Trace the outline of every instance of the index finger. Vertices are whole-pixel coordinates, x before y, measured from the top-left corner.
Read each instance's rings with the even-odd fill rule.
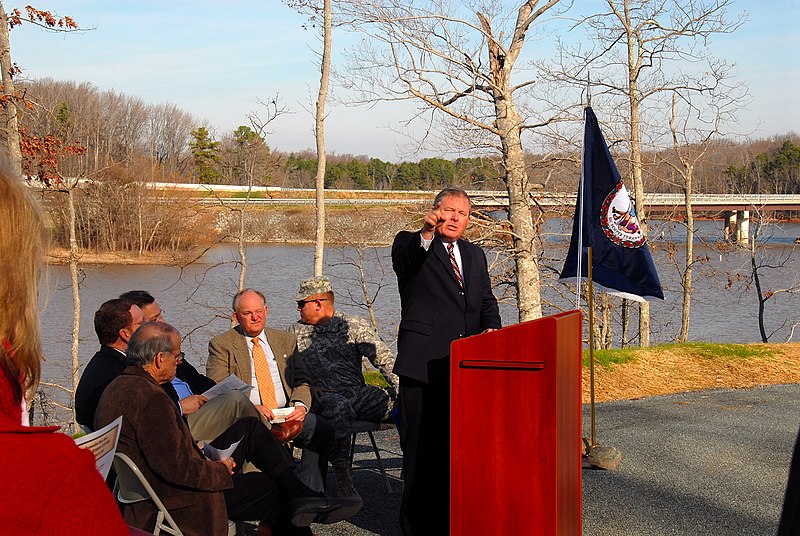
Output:
[[[426,213],[424,217],[426,224],[435,229],[439,227],[444,221],[441,216],[439,208],[432,206]]]

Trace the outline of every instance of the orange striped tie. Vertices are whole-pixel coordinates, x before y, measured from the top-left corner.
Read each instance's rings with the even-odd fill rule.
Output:
[[[265,353],[257,337],[252,338],[253,346],[253,360],[255,369],[256,379],[258,384],[261,403],[269,409],[273,409],[277,408],[276,394],[272,377]]]

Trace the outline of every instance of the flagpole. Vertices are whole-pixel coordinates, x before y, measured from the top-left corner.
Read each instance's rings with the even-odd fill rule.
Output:
[[[586,158],[585,151],[585,137],[582,138],[581,159],[581,168],[577,202],[579,206],[578,215],[577,259],[576,274],[576,309],[580,309],[580,300],[581,292],[580,292],[582,273],[583,229],[584,223],[583,218],[584,206],[585,186],[584,182],[585,176],[585,162]],[[586,112],[584,108],[584,122]]]
[[[590,408],[591,442],[590,447],[595,448],[597,444],[596,439],[595,400],[595,380],[594,343],[594,332],[593,328],[594,324],[593,289],[592,250],[592,246],[588,246],[587,251],[587,273],[588,277],[587,286],[587,304],[588,308],[589,340],[590,374]]]

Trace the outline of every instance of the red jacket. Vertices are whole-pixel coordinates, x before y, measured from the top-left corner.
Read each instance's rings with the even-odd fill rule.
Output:
[[[29,535],[84,535],[88,534],[129,535],[128,529],[123,521],[112,495],[95,467],[95,459],[92,452],[78,448],[70,437],[56,431],[59,427],[26,427],[21,425],[21,403],[13,397],[7,376],[0,367],[0,479],[0,534]]]

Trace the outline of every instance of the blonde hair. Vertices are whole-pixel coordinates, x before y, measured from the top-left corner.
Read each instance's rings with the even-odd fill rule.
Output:
[[[22,387],[27,390],[37,386],[40,377],[42,352],[39,333],[38,302],[38,288],[41,258],[44,241],[44,227],[41,209],[31,190],[24,184],[22,179],[13,175],[0,166],[0,255],[4,268],[4,273],[0,279],[0,366],[22,383]]]

